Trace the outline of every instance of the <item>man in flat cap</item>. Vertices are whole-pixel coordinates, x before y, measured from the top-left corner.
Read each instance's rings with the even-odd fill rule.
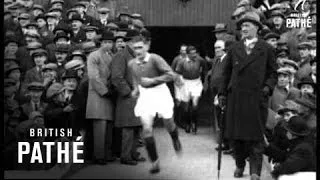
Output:
[[[223,79],[218,95],[219,102],[221,109],[226,107],[225,132],[224,137],[229,140],[233,141],[234,152],[236,165],[236,169],[234,173],[234,177],[238,178],[243,176],[244,168],[246,163],[246,159],[249,155],[250,173],[252,180],[260,179],[262,164],[262,158],[265,127],[268,111],[268,100],[271,95],[277,80],[276,77],[276,64],[275,55],[272,47],[263,40],[259,39],[257,33],[262,27],[259,15],[253,12],[247,12],[237,23],[238,28],[241,29],[242,40],[236,43],[229,49],[225,60],[226,66],[223,73],[224,81]]]
[[[86,37],[86,34],[82,26],[83,26],[84,21],[83,20],[79,14],[76,14],[72,16],[71,20],[73,36],[71,37],[71,41],[76,44],[80,43],[84,41],[85,41]]]
[[[29,116],[31,112],[36,111],[42,113],[43,113],[45,108],[46,108],[47,104],[42,101],[41,98],[44,88],[43,83],[37,82],[32,82],[28,84],[27,89],[27,96],[31,97],[30,98],[30,101],[22,105],[23,112],[24,112],[26,116]]]
[[[283,106],[285,101],[290,97],[289,99],[294,99],[298,97],[299,97],[300,92],[297,88],[293,87],[290,83],[290,77],[292,76],[292,72],[291,71],[289,68],[279,68],[277,71],[278,76],[278,80],[277,84],[274,89],[272,95],[269,100],[269,108],[274,111],[276,112],[279,108],[281,106]]]
[[[298,48],[300,57],[300,59],[298,63],[299,67],[299,71],[298,69],[296,76],[298,80],[302,80],[300,79],[302,78],[309,75],[311,73],[311,69],[310,62],[312,59],[310,52],[312,45],[310,42],[305,41],[298,44]]]
[[[84,29],[86,33],[86,40],[84,41],[97,41],[98,36],[99,32],[99,28],[96,26],[86,26]]]
[[[54,83],[59,82],[59,79],[57,73],[57,69],[58,67],[56,63],[46,63],[42,68],[42,72],[44,80],[43,82],[44,90],[42,97],[42,99],[46,101],[46,92],[49,87]]]
[[[39,49],[35,51],[34,51],[32,55],[32,57],[35,63],[35,67],[27,71],[24,80],[24,85],[27,85],[32,82],[36,81],[37,82],[41,82],[42,84],[43,80],[42,71],[42,67],[47,61],[48,60],[47,51],[43,49]]]
[[[45,12],[45,10],[43,6],[38,4],[34,4],[32,8],[32,17],[33,15],[32,19],[34,19],[41,14],[44,14]]]
[[[110,19],[109,20],[110,9],[106,7],[99,7],[97,11],[98,13],[98,22],[100,23],[99,26],[103,28],[103,27],[107,27],[105,26],[109,23]]]
[[[86,25],[92,25],[93,22],[94,24],[95,19],[92,17],[86,14],[86,12],[87,6],[85,2],[81,1],[77,3],[74,6],[74,8],[76,8],[80,17],[83,21],[83,24]]]
[[[280,38],[280,37],[277,33],[269,32],[271,33],[267,33],[264,37],[264,40],[269,44],[276,50],[277,48],[277,42]]]
[[[278,11],[273,11],[271,14],[272,23],[273,27],[271,27],[271,30],[276,33],[280,35],[284,33],[288,30],[286,27],[285,16],[282,12]]]
[[[64,64],[67,62],[67,58],[69,54],[70,50],[70,45],[66,44],[58,44],[56,48],[55,54],[56,62],[58,66],[57,73],[58,73],[58,77],[62,77],[61,76],[65,70],[64,68]]]

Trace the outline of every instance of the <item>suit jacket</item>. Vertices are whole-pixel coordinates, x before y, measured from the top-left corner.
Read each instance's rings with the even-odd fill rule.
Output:
[[[70,39],[71,41],[72,42],[76,44],[82,43],[82,42],[86,40],[86,34],[85,32],[81,27],[79,31],[77,34],[73,34]]]
[[[29,102],[22,105],[22,107],[23,113],[27,116],[29,116],[31,112],[36,111],[33,106],[31,102]],[[40,102],[38,111],[41,113],[43,113],[47,105],[47,104],[48,103]]]
[[[266,96],[262,90],[265,88],[269,88],[269,97],[277,81],[276,66],[277,68],[275,55],[272,47],[263,40],[259,38],[251,52],[248,56],[245,49],[244,41],[235,42],[229,50],[224,60],[226,64],[223,73],[224,80],[223,80],[218,94],[227,94],[226,125],[225,134],[226,138],[242,140],[263,140],[263,136],[268,113],[268,96]]]
[[[114,108],[111,99],[105,96],[110,90],[108,87],[110,83],[111,73],[110,65],[112,60],[112,57],[100,48],[96,51],[92,52],[89,56],[87,62],[89,85],[87,104],[86,114],[86,118],[90,119],[94,119],[113,120],[113,114]]]
[[[274,89],[273,93],[269,100],[269,109],[270,107],[273,111],[277,112],[277,111],[279,108],[281,104],[283,107],[285,102],[288,98],[294,100],[300,96],[300,90],[294,87],[290,87],[289,90],[290,91],[287,91],[284,89],[277,86]]]
[[[116,109],[115,126],[118,127],[127,127],[140,126],[141,124],[140,120],[135,116],[134,112],[134,108],[136,104],[136,98],[131,97],[130,93],[133,89],[133,75],[131,71],[129,71],[128,65],[129,61],[135,57],[133,50],[127,46],[126,48],[116,54],[113,59],[111,65],[111,80],[118,94],[116,105]]]

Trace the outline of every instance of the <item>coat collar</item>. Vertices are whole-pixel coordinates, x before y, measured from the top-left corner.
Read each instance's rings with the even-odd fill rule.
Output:
[[[239,62],[240,66],[239,67],[239,71],[243,69],[247,66],[254,61],[258,59],[257,57],[259,53],[262,49],[264,42],[260,39],[259,38],[255,45],[253,49],[252,50],[251,54],[248,55],[246,52],[244,42],[244,40],[241,40],[238,47],[238,52],[240,52],[241,60]]]

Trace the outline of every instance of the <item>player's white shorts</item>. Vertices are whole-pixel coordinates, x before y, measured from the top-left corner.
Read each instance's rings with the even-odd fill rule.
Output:
[[[155,117],[157,113],[160,118],[162,118],[167,119],[172,118],[173,114],[174,102],[171,94],[166,84],[162,84],[151,88],[145,88],[139,85],[139,96],[135,107],[134,112],[137,117],[151,117],[149,116]]]
[[[201,81],[200,77],[197,79],[192,80],[184,79],[183,77],[183,84],[184,84],[181,92],[181,100],[184,102],[188,102],[194,98],[199,98],[201,95],[203,89],[203,85]]]

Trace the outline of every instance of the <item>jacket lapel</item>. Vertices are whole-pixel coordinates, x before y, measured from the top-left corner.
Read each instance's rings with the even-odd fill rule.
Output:
[[[246,52],[244,43],[243,42],[242,40],[241,43],[240,48],[241,56],[246,57],[242,59],[244,60],[242,61],[241,61],[239,69],[239,71],[243,70],[243,69],[254,61],[257,60],[262,49],[262,42],[259,38],[255,45],[253,49],[252,50],[251,54],[248,55]]]

